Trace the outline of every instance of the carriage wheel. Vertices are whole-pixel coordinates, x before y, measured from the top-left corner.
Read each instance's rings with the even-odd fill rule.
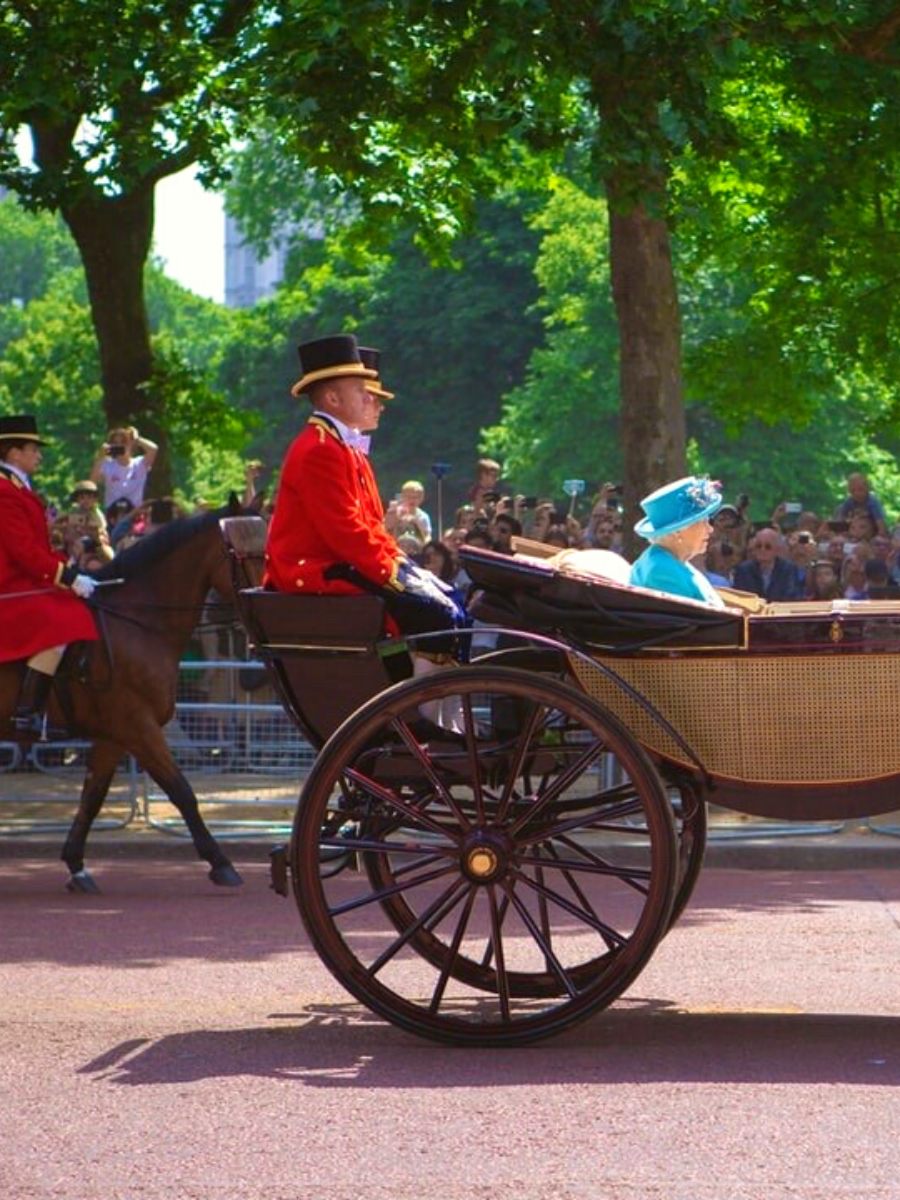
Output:
[[[697,883],[704,856],[707,838],[707,804],[691,784],[678,784],[679,797],[673,804],[679,863],[677,886],[668,929],[673,927],[686,907]]]
[[[679,780],[672,789],[672,805],[679,859],[678,884],[669,924],[670,930],[682,914],[695,888],[703,862],[707,838],[707,805],[691,782]],[[569,677],[566,653],[551,648],[522,645],[491,652],[478,658],[479,667],[490,665],[510,666],[562,680]]]
[[[360,709],[325,745],[301,795],[292,838],[292,874],[297,901],[311,939],[326,965],[357,999],[393,1023],[424,1037],[473,1044],[514,1044],[553,1034],[611,1002],[637,977],[667,927],[678,879],[678,862],[671,809],[659,776],[645,754],[616,719],[566,684],[517,670],[472,666],[408,681],[389,689]],[[337,811],[356,823],[357,835],[341,841],[341,849],[356,852],[365,870],[323,879],[318,868],[322,836]],[[461,733],[423,739],[420,705],[441,703],[445,723],[455,709]],[[614,781],[607,767],[614,756],[618,766]]]

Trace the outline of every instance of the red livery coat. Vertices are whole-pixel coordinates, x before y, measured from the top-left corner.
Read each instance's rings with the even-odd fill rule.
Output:
[[[62,581],[66,560],[51,549],[43,502],[13,474],[0,471],[0,662],[25,659],[42,650],[79,640],[96,640],[98,635],[90,610]],[[45,594],[10,598],[21,592],[45,589],[56,589]]]
[[[362,453],[344,443],[333,426],[327,421],[315,415],[289,448],[283,465],[275,510],[269,529],[266,550],[266,583],[279,591],[321,594],[354,594],[360,590],[344,580],[326,580],[324,570],[337,563],[348,563],[374,584],[392,586],[403,554],[383,524],[383,511],[372,468]]]

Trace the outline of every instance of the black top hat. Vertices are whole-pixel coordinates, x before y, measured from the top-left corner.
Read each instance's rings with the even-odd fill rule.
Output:
[[[32,441],[42,445],[49,444],[38,435],[36,419],[32,414],[21,414],[7,417],[0,417],[0,439],[9,440],[15,439]]]
[[[353,335],[338,335],[319,339],[299,345],[298,352],[303,373],[301,379],[290,388],[293,395],[298,396],[313,384],[321,380],[342,376],[360,376],[370,379],[376,378],[376,372],[366,367],[361,359],[356,339]]]
[[[361,360],[366,368],[375,372],[375,379],[367,380],[365,386],[367,391],[372,395],[384,400],[393,399],[395,394],[384,388],[378,376],[379,370],[380,350],[359,346],[358,350]]]

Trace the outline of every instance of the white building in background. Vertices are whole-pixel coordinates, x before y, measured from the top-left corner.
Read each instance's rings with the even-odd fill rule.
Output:
[[[261,299],[271,295],[284,276],[286,259],[290,246],[290,238],[287,234],[276,237],[273,247],[264,259],[260,259],[252,245],[245,243],[242,232],[235,218],[225,213],[225,305],[231,307],[249,307]]]

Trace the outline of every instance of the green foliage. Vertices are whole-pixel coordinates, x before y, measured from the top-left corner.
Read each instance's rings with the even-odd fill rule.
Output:
[[[483,431],[482,450],[504,463],[504,472],[522,491],[562,495],[561,483],[564,478],[583,478],[593,485],[620,475],[622,465],[618,434],[617,333],[609,287],[606,205],[560,177],[555,182],[545,206],[532,218],[531,225],[542,236],[534,271],[542,294],[534,309],[544,325],[544,340],[531,352],[525,381],[505,396],[501,422]]]
[[[27,264],[33,296],[23,305],[0,304],[0,332],[7,331],[0,367],[0,412],[35,412],[41,430],[53,440],[42,465],[40,486],[56,500],[63,501],[75,480],[86,476],[108,425],[102,406],[99,363],[81,269],[60,266],[73,258],[71,245],[51,217],[23,212],[13,200],[0,204],[0,245],[10,264]],[[191,294],[153,268],[148,275],[148,307],[158,353],[157,371],[151,383],[164,399],[170,435],[175,447],[175,482],[184,496],[203,494],[214,500],[224,499],[230,487],[243,488],[241,453],[255,417],[228,401],[213,382],[236,317],[221,306]]]
[[[57,502],[64,502],[73,484],[87,475],[106,427],[103,412],[96,347],[79,271],[66,271],[55,277],[47,294],[32,301],[23,311],[22,334],[6,346],[0,365],[0,412],[33,412],[37,417],[40,430],[52,441],[45,453],[38,486]]]
[[[298,378],[297,343],[342,329],[355,332],[361,343],[382,349],[383,379],[396,396],[389,404],[374,442],[373,457],[384,494],[391,494],[411,474],[428,480],[431,462],[449,461],[454,469],[445,486],[449,504],[459,498],[472,481],[479,427],[499,415],[500,397],[520,380],[539,328],[532,271],[536,240],[525,220],[535,203],[531,196],[512,196],[480,207],[474,233],[453,245],[457,266],[434,266],[408,232],[393,243],[389,254],[366,251],[357,229],[345,229],[323,243],[302,245],[291,280],[272,298],[239,315],[235,338],[223,359],[220,386],[262,417],[251,450],[274,469],[306,417],[309,405],[290,396],[290,385]]]
[[[0,262],[3,266],[0,275],[0,309],[11,304],[22,307],[46,291],[52,276],[61,270],[76,267],[79,261],[76,247],[61,221],[50,214],[28,215],[12,196],[0,198]]]
[[[234,408],[221,393],[213,389],[207,376],[189,364],[172,335],[164,331],[154,341],[154,373],[148,384],[162,399],[172,453],[173,475],[176,487],[185,495],[192,493],[215,499],[224,499],[230,489],[242,491],[243,473],[240,468],[241,456],[254,415]]]

